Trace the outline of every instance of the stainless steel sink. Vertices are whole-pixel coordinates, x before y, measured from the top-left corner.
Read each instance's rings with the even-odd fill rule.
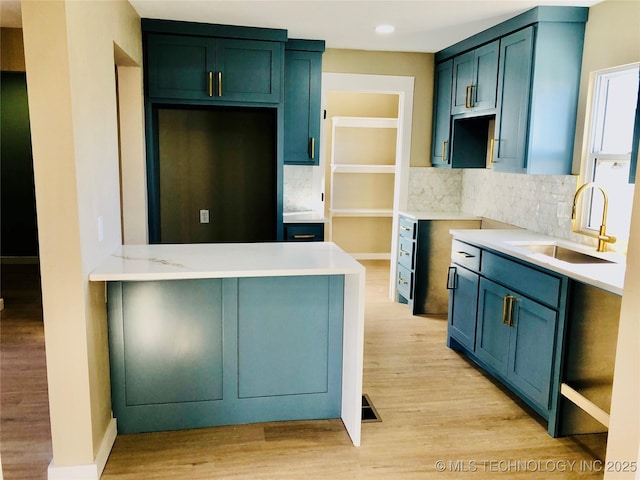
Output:
[[[568,248],[552,244],[519,244],[518,247],[525,249],[534,253],[540,254],[573,264],[600,264],[615,263],[611,261],[584,253]]]

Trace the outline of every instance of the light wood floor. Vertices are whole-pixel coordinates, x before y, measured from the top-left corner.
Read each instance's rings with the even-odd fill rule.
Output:
[[[604,460],[606,435],[587,435],[554,439],[548,436],[545,425],[525,406],[459,354],[446,348],[446,319],[442,317],[415,317],[409,314],[407,307],[388,301],[388,262],[363,262],[367,268],[367,286],[364,387],[383,422],[363,424],[362,447],[354,448],[340,420],[271,423],[170,432],[118,436],[102,478],[106,480],[143,479],[192,480],[229,479],[438,479],[453,478],[546,479],[603,478],[594,460]],[[31,307],[14,310],[4,284],[3,291],[6,305],[2,320],[2,454],[6,479],[45,479],[47,465],[51,457],[46,398],[42,327],[39,314]],[[437,460],[444,460],[445,471],[441,473],[436,470]],[[456,463],[471,472],[452,471]]]

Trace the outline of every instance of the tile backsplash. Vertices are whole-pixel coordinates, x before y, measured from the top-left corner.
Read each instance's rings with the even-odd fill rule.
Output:
[[[501,173],[486,169],[442,169],[427,167],[410,167],[407,211],[460,211],[510,224],[519,227],[592,246],[597,245],[594,238],[572,233],[571,210],[573,199],[577,186],[578,177],[573,175],[534,175]],[[310,211],[314,210],[313,195],[314,167],[294,166],[284,166],[284,212]],[[624,251],[627,245],[621,242],[611,247]]]
[[[448,205],[452,209],[488,218],[545,234],[589,245],[596,245],[595,239],[572,232],[571,210],[578,177],[573,175],[533,175],[501,173],[486,169],[465,169],[455,170],[417,167],[410,170],[408,210],[442,210],[442,205]]]
[[[290,212],[304,212],[313,210],[313,169],[318,167],[308,166],[284,166],[283,187],[283,209],[285,213]]]
[[[462,194],[462,184],[463,170],[455,170],[417,167],[411,167],[409,174],[408,198],[407,211],[454,211],[461,210]]]
[[[571,232],[571,208],[577,184],[577,176],[569,175],[532,175],[500,173],[485,169],[466,169],[462,179],[462,194],[461,210],[538,232],[566,239],[577,240]]]

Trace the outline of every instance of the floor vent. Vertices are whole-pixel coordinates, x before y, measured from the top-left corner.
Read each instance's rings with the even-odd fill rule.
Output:
[[[380,422],[382,421],[378,413],[367,394],[362,395],[362,413],[361,418],[363,423],[366,422]]]

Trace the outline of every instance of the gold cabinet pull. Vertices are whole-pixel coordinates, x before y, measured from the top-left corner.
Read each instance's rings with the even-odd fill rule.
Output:
[[[217,94],[220,98],[222,95],[222,72],[220,71],[218,72],[217,73]]]
[[[401,247],[400,249],[400,253],[401,257],[403,255],[410,256],[410,252],[402,249]]]
[[[447,151],[448,140],[444,141],[443,140],[442,149],[442,161],[445,163],[449,163],[449,162],[446,155]]]
[[[503,308],[502,319],[502,323],[508,325],[508,313],[509,295],[505,295],[503,298]]]
[[[398,282],[400,284],[404,285],[408,285],[408,281],[407,281],[403,279],[401,278],[403,277],[399,277]]]
[[[503,299],[503,312],[502,323],[507,325],[512,328],[515,325],[513,319],[514,308],[517,298],[511,295],[506,294]]]
[[[405,225],[401,225],[400,228],[401,229],[405,231],[412,231],[412,228],[404,226]]]
[[[310,139],[310,157],[311,159],[315,159],[315,139],[316,138],[312,137]]]
[[[469,88],[469,107],[467,108],[473,108],[474,106],[474,98],[473,94],[475,86],[476,85],[470,85]]]
[[[465,98],[465,108],[470,108],[469,101],[469,86],[466,87]]]
[[[209,71],[209,96],[212,97],[213,95],[213,72],[211,71]]]
[[[316,238],[316,235],[314,234],[297,234],[292,237],[295,239],[311,239]]]

